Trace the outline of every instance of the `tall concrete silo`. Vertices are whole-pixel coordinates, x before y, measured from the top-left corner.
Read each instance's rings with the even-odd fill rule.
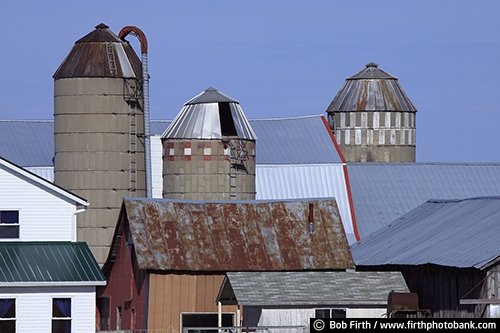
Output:
[[[255,192],[256,136],[241,108],[239,102],[215,89],[210,87],[186,103],[162,136],[163,154],[163,197],[173,199],[200,200],[255,200]]]
[[[141,62],[129,43],[121,39],[104,24],[98,24],[94,30],[75,42],[70,52],[54,74],[54,129],[55,155],[54,178],[56,184],[89,200],[90,205],[88,211],[78,215],[77,226],[77,241],[86,241],[99,263],[103,264],[107,256],[123,197],[128,196],[144,197],[146,193],[145,187],[144,126],[142,79],[142,69]]]
[[[330,127],[347,162],[416,162],[416,109],[400,85],[397,78],[379,68],[377,64],[371,62],[362,70],[347,79],[329,106],[326,110]]]

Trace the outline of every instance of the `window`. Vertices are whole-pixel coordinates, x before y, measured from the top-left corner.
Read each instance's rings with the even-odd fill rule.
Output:
[[[71,298],[53,298],[52,307],[52,333],[71,333]]]
[[[116,311],[116,330],[121,330],[122,326],[122,308],[121,306],[117,306]]]
[[[19,211],[15,210],[2,210],[0,213],[0,238],[7,239],[15,238],[19,238]]]
[[[328,308],[324,309],[316,309],[315,312],[315,318],[346,318],[346,313],[345,309],[331,309]]]
[[[16,306],[15,299],[0,299],[0,332],[5,333],[16,333]]]
[[[110,330],[110,301],[109,297],[98,297],[96,300],[98,310],[98,314],[97,323],[98,326],[96,330],[99,331],[105,331]]]
[[[218,313],[183,313],[181,318],[182,322],[181,324],[184,332],[184,330],[189,333],[199,332],[204,333],[218,333]],[[222,313],[222,327],[230,327],[234,326],[234,313]],[[212,327],[215,329],[207,329]],[[205,328],[203,329],[197,329],[199,328]]]

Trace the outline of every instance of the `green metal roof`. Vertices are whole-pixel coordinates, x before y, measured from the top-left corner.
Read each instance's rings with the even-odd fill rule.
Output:
[[[65,285],[94,286],[106,284],[106,279],[86,242],[0,242],[0,286],[15,286],[52,285]]]

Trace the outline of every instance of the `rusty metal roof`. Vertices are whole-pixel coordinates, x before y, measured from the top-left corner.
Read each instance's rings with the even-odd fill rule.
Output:
[[[276,201],[222,201],[216,202],[184,201],[165,199],[124,198],[120,220],[122,224],[128,222],[128,228],[120,227],[116,230],[130,229],[130,238],[133,242],[138,264],[141,269],[176,271],[257,271],[340,270],[354,268],[354,264],[335,199],[323,199]],[[313,223],[314,232],[310,232],[310,219]],[[118,240],[115,235],[112,248],[116,246]],[[113,260],[111,255],[108,262]]]
[[[398,79],[390,74],[380,69],[377,64],[372,62],[367,64],[365,69],[346,79],[343,85],[325,112],[331,112],[370,111],[394,111],[417,112],[417,110],[400,85]]]
[[[76,41],[72,49],[53,76],[54,79],[79,77],[113,77],[142,78],[142,65],[140,60],[130,44],[126,41],[122,40],[106,25],[101,23],[95,27],[96,29],[83,37]]]

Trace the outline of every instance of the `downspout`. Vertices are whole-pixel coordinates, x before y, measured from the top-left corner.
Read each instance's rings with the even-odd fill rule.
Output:
[[[80,213],[85,212],[87,209],[88,205],[85,205],[83,209],[79,209],[73,212],[72,215],[72,225],[71,240],[72,242],[76,242],[77,241],[77,237],[76,233],[77,225],[76,215]]]
[[[148,71],[147,40],[145,34],[138,28],[134,26],[125,26],[120,32],[118,37],[123,40],[130,33],[138,37],[141,47],[142,73],[142,82],[144,105],[144,135],[145,145],[146,189],[146,198],[152,198],[152,181],[151,154],[150,131],[150,122],[149,99],[149,76]]]

